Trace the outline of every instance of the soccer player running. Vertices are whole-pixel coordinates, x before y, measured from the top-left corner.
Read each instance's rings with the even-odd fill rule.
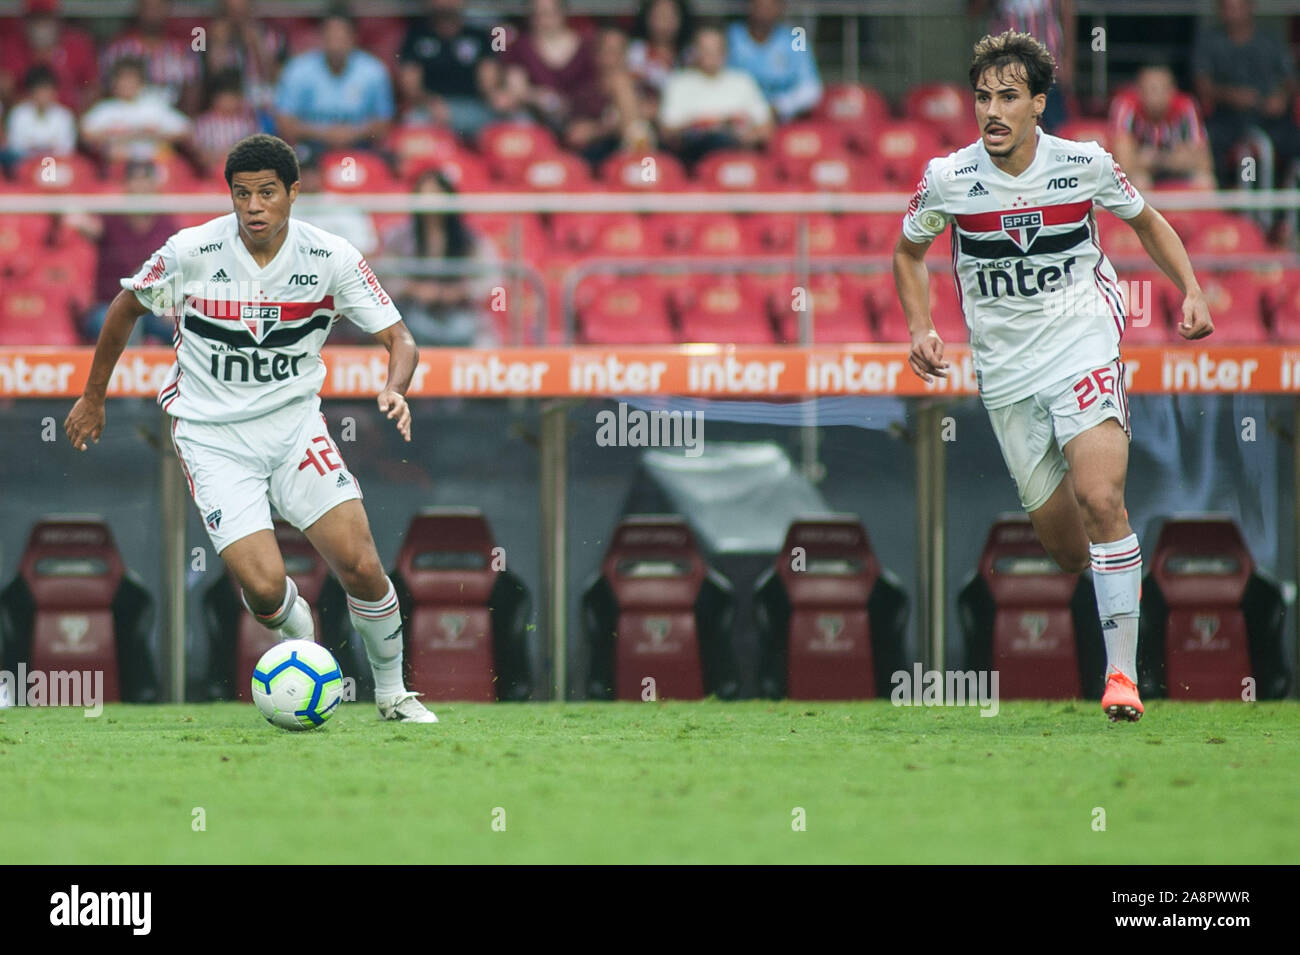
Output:
[[[286,571],[274,534],[269,505],[302,531],[329,565],[346,592],[351,621],[362,636],[375,680],[376,703],[383,720],[436,724],[437,718],[403,685],[403,637],[397,597],[378,557],[356,479],[346,468],[320,411],[319,391],[327,372],[319,354],[333,324],[344,315],[389,350],[388,378],[376,401],[380,410],[410,442],[411,415],[404,396],[417,364],[417,349],[399,313],[358,250],[345,239],[289,216],[299,190],[299,166],[293,149],[280,138],[259,133],[239,141],[229,152],[224,169],[235,212],[175,233],[123,286],[107,312],[85,389],[65,421],[65,433],[78,451],[99,440],[105,426],[105,396],[110,377],[138,318],[147,312],[174,314],[176,359],[157,400],[170,415],[173,445],[214,547],[241,585],[244,603],[260,623],[289,639],[315,639],[311,610]]]
[[[1091,566],[1108,661],[1102,709],[1112,721],[1140,719],[1143,711],[1137,688],[1136,655],[1141,575],[1140,545],[1127,519],[1124,496],[1130,426],[1119,345],[1127,317],[1114,272],[1099,245],[1092,206],[1099,205],[1125,220],[1139,235],[1146,252],[1184,294],[1179,334],[1194,341],[1213,332],[1212,318],[1182,242],[1167,221],[1139,195],[1109,154],[1097,143],[1069,141],[1043,133],[1037,126],[1055,70],[1054,58],[1029,34],[1009,32],[979,40],[969,73],[981,139],[947,156],[931,160],[909,205],[893,258],[894,279],[911,335],[910,367],[927,383],[947,376],[949,365],[930,316],[925,254],[933,238],[952,224],[954,276],[967,323],[979,390],[1007,465],[1039,540],[1063,571],[1079,573]]]

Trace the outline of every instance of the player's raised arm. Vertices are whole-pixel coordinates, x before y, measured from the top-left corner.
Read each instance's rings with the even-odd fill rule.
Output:
[[[148,310],[131,291],[121,290],[110,304],[96,346],[91,369],[82,394],[65,420],[65,432],[74,447],[81,451],[86,450],[87,440],[98,442],[105,425],[105,401],[108,384],[115,366],[127,344],[137,320]]]
[[[392,420],[406,441],[411,441],[410,431],[411,417],[405,394],[409,387],[418,362],[418,350],[412,337],[404,322],[399,321],[373,334],[375,338],[389,351],[388,376],[384,387],[377,398],[379,410]]]
[[[1137,216],[1126,220],[1138,235],[1148,255],[1177,286],[1184,296],[1181,319],[1177,330],[1185,339],[1196,340],[1210,335],[1214,329],[1207,302],[1197,280],[1184,245],[1174,229],[1159,212],[1147,204]]]

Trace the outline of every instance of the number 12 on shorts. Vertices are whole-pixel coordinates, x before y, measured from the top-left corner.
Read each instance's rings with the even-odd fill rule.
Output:
[[[319,435],[312,438],[311,444],[316,447],[309,446],[306,451],[304,459],[298,466],[299,472],[310,466],[315,467],[319,474],[323,475],[329,471],[337,470],[344,467],[337,448],[327,435]]]
[[[1073,385],[1073,390],[1077,398],[1079,410],[1085,410],[1090,406],[1102,395],[1115,395],[1115,374],[1112,367],[1103,367],[1088,374]]]

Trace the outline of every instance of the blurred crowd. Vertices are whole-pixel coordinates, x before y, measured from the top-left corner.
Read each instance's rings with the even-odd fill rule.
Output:
[[[800,179],[807,165],[780,152],[796,142],[785,133],[838,114],[818,69],[812,35],[789,19],[783,0],[749,0],[744,16],[730,22],[698,18],[687,0],[642,0],[633,17],[600,19],[571,17],[563,0],[532,0],[519,22],[481,22],[467,18],[464,0],[428,0],[424,14],[405,22],[355,17],[343,6],[308,21],[259,18],[251,0],[220,0],[214,16],[191,20],[174,17],[168,0],[141,0],[122,31],[99,43],[63,15],[58,0],[26,0],[22,20],[0,34],[0,103],[5,107],[0,155],[10,179],[20,184],[50,158],[74,158],[131,192],[167,191],[184,178],[216,182],[229,146],[254,131],[274,132],[294,145],[302,159],[305,197],[331,187],[323,159],[342,153],[373,158],[377,174],[415,191],[463,189],[463,167],[409,164],[409,146],[426,134],[481,156],[494,130],[530,126],[598,181],[616,156],[658,155],[678,163],[686,177],[716,170],[707,160],[747,153],[772,159],[777,178],[804,188],[822,188],[818,178]],[[1048,130],[1072,136],[1094,129],[1139,187],[1240,188],[1246,167],[1264,185],[1293,183],[1300,150],[1294,60],[1285,41],[1256,26],[1251,0],[1217,0],[1215,22],[1199,34],[1191,60],[1192,88],[1178,89],[1174,63],[1151,61],[1110,98],[1106,119],[1081,116],[1075,89],[1076,16],[1072,0],[971,0],[969,12],[990,30],[1021,29],[1041,38],[1058,59],[1059,76],[1042,121]],[[503,253],[461,217],[426,216],[386,222],[308,202],[314,221],[343,229],[363,252],[418,258],[440,256],[492,263]],[[923,97],[908,97],[894,117],[864,107],[826,155],[844,148],[849,189],[908,188],[916,169],[912,156],[895,182],[852,182],[887,122],[899,127],[949,112],[952,134],[918,141],[921,155],[975,139],[967,90],[932,83]],[[170,216],[71,216],[77,233],[99,247],[95,301],[80,319],[80,333],[93,337],[117,275],[129,273],[178,222]],[[401,282],[399,291],[413,312],[428,313],[425,341],[455,343],[482,340],[486,332],[467,316],[480,296],[479,282],[434,278]],[[488,156],[492,177],[499,182],[508,161]],[[1287,217],[1277,217],[1273,241],[1285,241]],[[863,87],[855,92],[865,103],[885,100]]]

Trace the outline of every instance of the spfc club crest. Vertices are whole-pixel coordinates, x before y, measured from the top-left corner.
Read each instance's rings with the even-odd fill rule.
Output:
[[[258,305],[244,304],[241,310],[241,322],[248,329],[254,340],[260,344],[266,336],[280,321],[281,309],[279,305]]]
[[[1006,213],[1001,216],[1001,226],[1016,246],[1023,252],[1027,252],[1044,224],[1041,210],[1032,212]]]

